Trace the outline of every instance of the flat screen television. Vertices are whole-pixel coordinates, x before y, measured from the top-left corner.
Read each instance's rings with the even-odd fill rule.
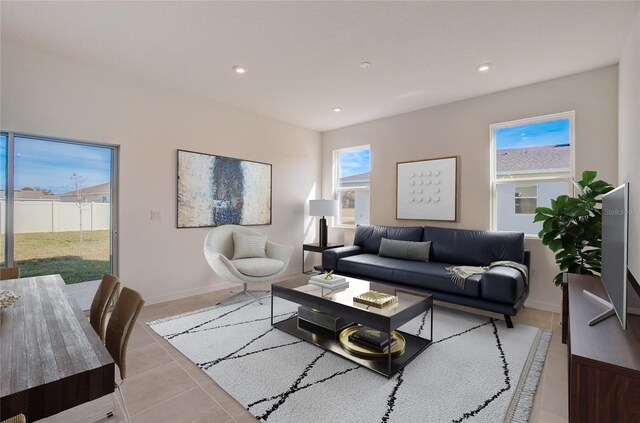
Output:
[[[629,184],[625,183],[603,196],[602,201],[602,267],[601,276],[603,284],[611,303],[612,308],[624,329],[626,329],[628,275],[628,237],[629,215]]]
[[[610,302],[603,299],[585,290],[587,295],[608,307],[608,310],[591,320],[588,325],[592,326],[611,316],[616,315],[622,326],[626,331],[628,314],[640,314],[640,309],[631,307],[628,300],[628,289],[631,285],[640,296],[640,285],[628,269],[628,240],[630,211],[629,200],[629,184],[625,183],[602,197],[602,261],[601,278]]]

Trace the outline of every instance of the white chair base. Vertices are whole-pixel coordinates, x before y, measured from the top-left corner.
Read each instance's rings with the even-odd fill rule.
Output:
[[[247,284],[248,283],[243,283],[243,289],[240,291],[232,294],[228,296],[222,300],[215,305],[220,305],[234,298],[244,295],[254,300],[257,300],[262,306],[262,300],[254,295],[252,294],[263,294],[271,291],[255,290],[249,290]]]

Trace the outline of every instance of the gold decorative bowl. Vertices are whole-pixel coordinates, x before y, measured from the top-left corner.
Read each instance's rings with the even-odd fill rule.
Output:
[[[353,333],[365,327],[361,325],[354,325],[342,331],[339,336],[339,341],[343,349],[351,354],[365,358],[388,358],[388,351],[379,351],[350,341],[349,336]],[[392,331],[391,336],[396,339],[396,343],[391,348],[391,354],[393,358],[401,355],[405,352],[406,340],[398,331]]]

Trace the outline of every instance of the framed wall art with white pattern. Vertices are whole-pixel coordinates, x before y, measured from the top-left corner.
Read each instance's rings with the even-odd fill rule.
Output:
[[[396,219],[401,220],[422,220],[457,221],[458,173],[458,157],[449,157],[396,163]]]

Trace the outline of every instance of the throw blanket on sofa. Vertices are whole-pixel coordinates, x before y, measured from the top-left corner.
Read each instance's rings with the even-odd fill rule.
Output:
[[[492,268],[501,266],[508,267],[518,270],[523,276],[526,285],[528,285],[528,269],[526,265],[517,262],[509,261],[499,261],[491,263],[489,266],[457,266],[447,267],[446,269],[451,276],[452,281],[463,290],[467,278],[476,274],[481,274]]]

